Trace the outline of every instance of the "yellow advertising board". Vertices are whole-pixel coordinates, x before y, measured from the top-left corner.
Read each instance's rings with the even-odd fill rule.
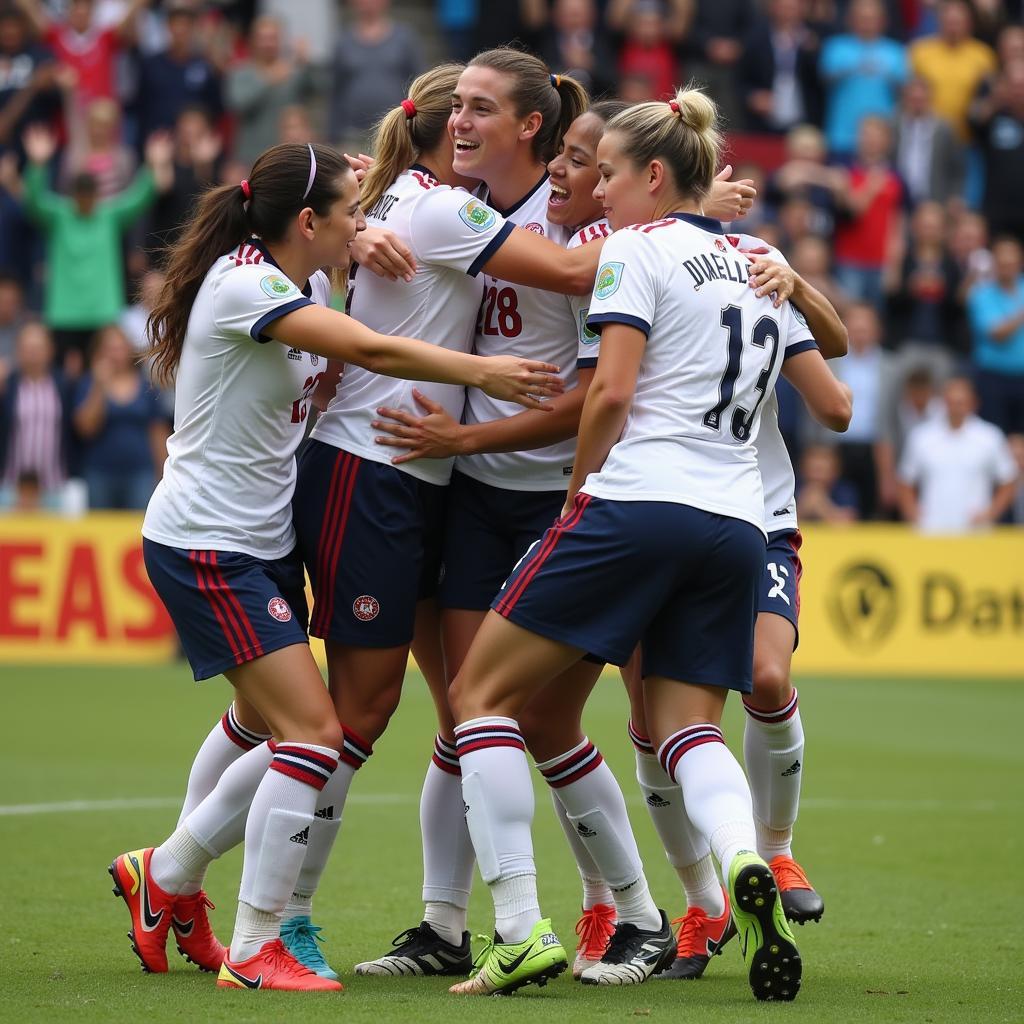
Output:
[[[1024,678],[1024,530],[1009,527],[966,537],[924,537],[898,525],[867,525],[843,528],[817,527],[804,531],[800,643],[794,662],[796,672],[871,675],[951,675]]]
[[[804,533],[800,647],[794,660],[797,672],[869,675],[954,675],[1024,678],[1024,531],[1008,528],[964,538],[921,537],[900,526],[871,525],[846,528],[811,528]],[[0,665],[30,662],[80,664],[164,662],[175,655],[176,643],[170,620],[148,582],[142,556],[139,515],[104,512],[73,521],[56,517],[0,517]],[[321,643],[315,642],[314,651],[322,659]]]

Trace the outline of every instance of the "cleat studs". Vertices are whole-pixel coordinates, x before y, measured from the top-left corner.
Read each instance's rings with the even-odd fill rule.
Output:
[[[772,945],[770,948],[770,952],[773,954],[778,954],[780,951],[780,947],[777,945]]]
[[[755,901],[755,906],[761,907],[765,905],[765,900],[759,896]]]

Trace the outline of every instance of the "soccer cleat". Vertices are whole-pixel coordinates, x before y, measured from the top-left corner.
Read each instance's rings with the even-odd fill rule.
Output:
[[[741,851],[734,858],[730,867],[729,880],[733,919],[737,929],[742,954],[747,967],[750,986],[757,1000],[794,1000],[801,985],[802,962],[791,931],[787,922],[774,876],[770,868],[757,854],[750,851]]]
[[[576,931],[579,941],[572,971],[574,979],[578,980],[584,971],[600,962],[608,946],[609,941],[615,930],[616,914],[615,907],[607,904],[596,904],[589,909],[584,909],[576,927]]]
[[[143,971],[149,973],[163,973],[168,970],[166,943],[171,924],[175,897],[163,891],[148,875],[153,848],[147,848],[122,854],[109,866],[108,871],[114,882],[113,894],[123,899],[129,910],[132,925],[128,934],[133,950],[141,962]]]
[[[814,889],[800,865],[791,857],[781,855],[772,859],[769,864],[780,891],[783,907],[788,920],[801,925],[809,921],[819,921],[824,911],[824,903],[820,896]]]
[[[216,909],[205,893],[201,890],[192,895],[175,897],[171,918],[178,951],[187,961],[194,964],[203,971],[214,972],[219,970],[224,960],[225,948],[216,938],[207,915],[207,909]]]
[[[584,985],[634,985],[643,983],[653,974],[668,967],[676,957],[676,939],[666,915],[661,911],[661,928],[656,931],[639,930],[633,923],[619,923],[600,962],[584,971],[580,979]]]
[[[227,950],[218,976],[217,987],[237,989],[264,989],[288,991],[340,991],[344,988],[339,981],[321,977],[298,961],[285,947],[280,938],[266,942],[257,953],[245,961],[232,962],[230,950]]]
[[[312,925],[309,915],[301,915],[283,921],[281,927],[281,938],[287,950],[303,965],[321,977],[337,981],[339,976],[327,963],[318,945],[323,939],[318,935],[322,928]]]
[[[564,948],[552,931],[550,919],[544,919],[536,924],[526,940],[516,943],[503,943],[496,933],[493,940],[486,940],[485,946],[474,962],[477,971],[470,979],[452,986],[448,992],[459,995],[510,995],[526,985],[535,984],[541,987],[564,971],[568,965]]]
[[[463,976],[469,973],[473,967],[469,933],[464,931],[462,945],[456,946],[441,938],[426,921],[416,927],[408,929],[393,940],[394,951],[377,959],[357,964],[354,969],[357,975],[390,977],[409,976]]]
[[[728,897],[723,890],[725,909],[722,915],[711,919],[703,909],[696,907],[689,908],[684,916],[673,921],[673,925],[678,926],[677,936],[676,957],[670,967],[656,975],[657,980],[694,980],[701,977],[713,956],[721,953],[723,947],[737,933],[731,915]]]

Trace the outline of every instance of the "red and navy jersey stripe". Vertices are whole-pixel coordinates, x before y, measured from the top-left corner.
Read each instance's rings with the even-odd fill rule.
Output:
[[[467,724],[456,728],[456,744],[459,758],[475,751],[495,747],[510,747],[525,751],[525,743],[519,730],[514,726],[496,723],[482,723],[478,725]]]
[[[288,742],[276,743],[271,741],[270,745],[274,755],[269,768],[313,787],[318,790],[322,790],[338,766],[337,760],[306,745]]]
[[[578,781],[588,775],[603,763],[603,755],[587,738],[582,744],[540,771],[545,780],[553,789],[558,789]]]
[[[718,727],[708,724],[702,724],[681,730],[667,739],[659,750],[659,759],[663,768],[670,778],[675,779],[675,771],[679,761],[685,754],[699,746],[709,743],[724,743],[722,732]]]
[[[243,664],[254,656],[262,656],[264,652],[256,632],[243,606],[228,584],[217,564],[217,554],[216,550],[202,551],[193,550],[188,555],[195,569],[198,588],[206,597],[223,632],[225,639],[237,665]]]

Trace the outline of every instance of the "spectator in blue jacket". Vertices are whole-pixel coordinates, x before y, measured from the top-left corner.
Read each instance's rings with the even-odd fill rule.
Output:
[[[825,129],[832,155],[850,155],[855,149],[859,124],[863,116],[874,115],[891,118],[896,110],[901,89],[908,76],[908,65],[904,45],[884,36],[885,10],[879,0],[854,0],[849,9],[849,33],[837,35],[826,41],[822,49],[820,73],[827,89]]]

